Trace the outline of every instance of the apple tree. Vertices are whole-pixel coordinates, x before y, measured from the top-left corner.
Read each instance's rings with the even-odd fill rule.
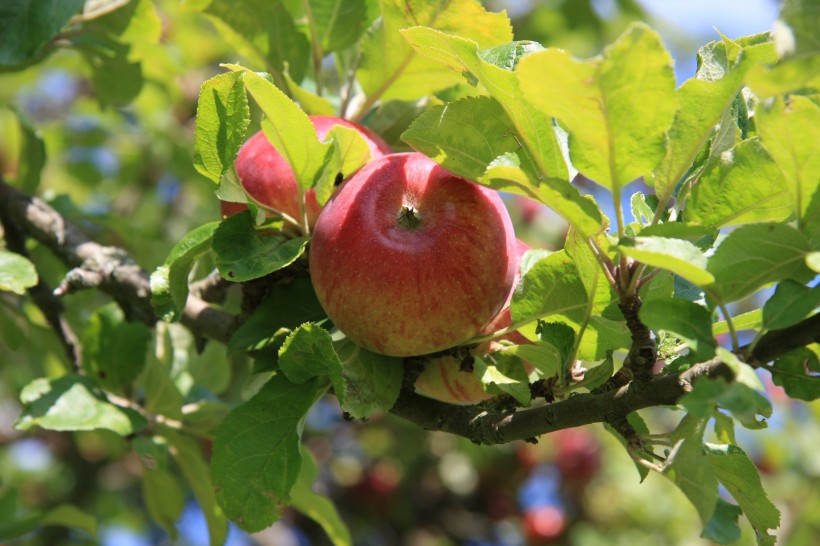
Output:
[[[2,394],[14,412],[14,430],[0,430],[3,443],[46,437],[55,453],[83,453],[86,466],[109,460],[131,461],[147,516],[172,537],[190,495],[203,512],[211,544],[224,544],[230,524],[258,533],[293,511],[313,520],[336,546],[354,543],[335,503],[313,487],[327,463],[309,441],[306,422],[329,407],[361,430],[392,418],[411,435],[429,432],[464,439],[476,450],[554,442],[558,451],[581,441],[571,432],[598,425],[620,443],[642,481],[652,474],[668,479],[690,503],[703,538],[726,545],[751,532],[759,545],[773,544],[782,521],[743,442],[776,417],[771,397],[807,405],[820,397],[820,153],[820,63],[816,41],[818,10],[807,1],[786,1],[774,31],[734,38],[720,35],[699,49],[697,74],[677,85],[671,56],[657,32],[643,22],[626,22],[598,55],[587,57],[515,34],[505,11],[492,11],[477,1],[313,0],[302,2],[12,0],[0,9],[1,126],[0,145],[0,345],[3,349]],[[402,188],[414,185],[393,163],[406,156],[479,195],[551,211],[552,240],[538,239],[514,214],[516,235],[506,207],[478,207],[463,224],[447,219],[439,240],[425,239],[426,211],[414,202],[392,210],[378,198],[351,212],[364,198],[352,190],[375,179]],[[36,503],[14,479],[0,486],[0,537],[37,537],[42,526],[63,526],[94,535],[98,514],[88,502],[57,493]],[[371,214],[417,235],[427,254],[399,266],[376,243],[382,236]],[[468,210],[455,190],[430,197],[450,215]],[[530,528],[555,515],[542,507],[522,520]],[[442,343],[433,335],[451,326],[458,332]],[[619,2],[626,19],[638,19],[630,2]],[[383,467],[378,488],[395,482]],[[348,278],[367,279],[345,294]]]

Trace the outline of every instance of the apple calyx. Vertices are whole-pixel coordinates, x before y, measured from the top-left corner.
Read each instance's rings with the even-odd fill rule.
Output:
[[[417,209],[411,205],[403,205],[398,215],[397,222],[400,227],[409,230],[414,230],[421,226],[422,222]]]

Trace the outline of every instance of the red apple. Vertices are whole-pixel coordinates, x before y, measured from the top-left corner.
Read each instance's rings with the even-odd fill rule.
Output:
[[[238,153],[235,164],[239,178],[247,192],[261,203],[297,219],[299,215],[297,184],[294,173],[287,161],[271,144],[261,130],[244,143]],[[379,136],[364,126],[334,116],[310,116],[318,138],[322,141],[333,126],[340,125],[357,130],[365,138],[374,159],[390,153],[391,149]],[[322,208],[316,200],[315,193],[312,189],[306,193],[305,201],[309,227],[313,227]],[[221,206],[222,217],[230,216],[246,209],[245,204],[222,201]]]
[[[310,273],[319,301],[334,324],[353,341],[377,353],[394,356],[424,355],[459,345],[474,337],[499,311],[509,294],[515,274],[515,236],[507,210],[496,192],[456,176],[420,153],[391,154],[369,163],[350,178],[328,202],[316,224],[310,248]]]
[[[561,507],[552,505],[545,505],[527,511],[524,516],[524,530],[530,544],[535,545],[548,544],[557,539],[564,533],[567,527],[567,520],[565,512]]]

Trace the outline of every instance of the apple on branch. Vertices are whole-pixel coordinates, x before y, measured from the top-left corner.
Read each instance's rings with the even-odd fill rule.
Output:
[[[332,322],[353,341],[372,351],[391,356],[425,355],[450,348],[472,339],[500,311],[510,293],[516,269],[516,240],[507,210],[496,192],[454,175],[421,153],[400,153],[373,160],[346,181],[326,205],[315,225],[309,256],[311,277],[319,300]]]
[[[299,209],[297,183],[293,170],[287,161],[272,145],[261,130],[246,141],[239,150],[235,163],[236,171],[243,186],[250,196],[262,204],[295,218],[299,218]],[[371,130],[359,124],[336,117],[315,115],[310,117],[319,140],[323,140],[334,125],[340,125],[358,131],[368,144],[373,160],[392,151],[387,143]],[[309,227],[313,227],[322,208],[317,201],[314,190],[310,189],[305,195],[305,203]],[[221,201],[221,213],[224,218],[245,210],[246,204]]]

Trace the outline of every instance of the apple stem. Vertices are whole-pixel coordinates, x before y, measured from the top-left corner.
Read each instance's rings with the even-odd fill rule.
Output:
[[[420,226],[422,222],[418,215],[418,211],[413,206],[407,205],[403,205],[398,215],[397,222],[400,226],[406,229],[411,230],[417,229]]]

